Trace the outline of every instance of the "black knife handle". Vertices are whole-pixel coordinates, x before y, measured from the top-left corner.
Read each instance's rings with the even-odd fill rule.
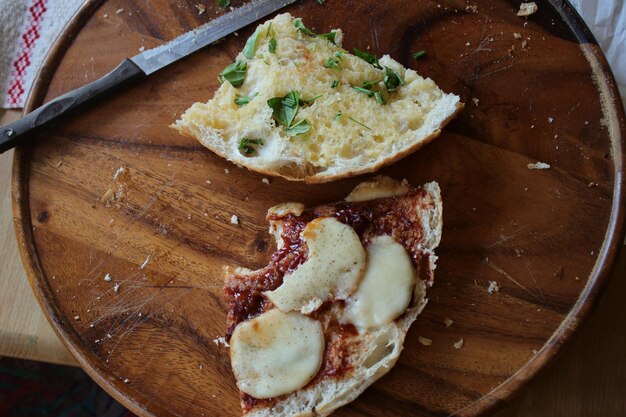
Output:
[[[99,96],[105,92],[126,82],[145,76],[143,71],[129,59],[125,59],[122,63],[110,72],[89,84],[74,90],[54,99],[29,113],[20,119],[8,125],[0,127],[0,154],[14,147],[26,136],[35,132],[39,129],[82,104]]]

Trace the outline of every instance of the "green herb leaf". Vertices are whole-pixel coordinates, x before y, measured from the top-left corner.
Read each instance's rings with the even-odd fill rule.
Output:
[[[331,57],[330,56],[324,64],[324,67],[327,68],[337,69],[340,70],[342,69],[340,65],[339,66],[340,61],[339,58]]]
[[[218,80],[222,83],[225,81],[229,81],[233,87],[238,88],[243,84],[245,78],[247,67],[247,63],[244,61],[238,61],[231,64],[224,69],[218,76]]]
[[[319,94],[321,95],[318,95],[308,99],[303,99],[302,101],[305,103],[309,103],[314,101],[319,98],[323,96],[323,94]]]
[[[226,7],[230,6],[230,0],[218,0],[218,6],[222,8],[226,8]]]
[[[302,18],[295,18],[293,21],[293,25],[301,32],[311,36],[317,36],[314,32],[307,28],[306,27],[302,21]]]
[[[305,119],[300,120],[300,121],[285,129],[286,133],[291,136],[295,136],[303,134],[309,131],[311,127],[310,126],[310,125],[306,119]]]
[[[325,38],[333,44],[337,44],[335,42],[336,32],[334,31],[332,31],[327,33],[316,35],[319,37]]]
[[[370,131],[372,130],[371,128],[360,122],[349,116],[348,117],[349,119],[354,122]]]
[[[238,94],[235,96],[237,96],[235,100],[234,99],[235,104],[240,105],[238,106],[243,106],[249,103],[254,97],[258,95],[258,93],[256,93],[251,96],[242,96]]]
[[[257,147],[264,145],[263,139],[253,139],[243,138],[240,143],[239,150],[246,155],[257,155],[258,151]]]
[[[277,42],[275,38],[273,37],[272,37],[269,42],[268,47],[269,52],[275,54],[276,52]]]
[[[328,33],[322,34],[317,34],[306,27],[303,22],[301,18],[297,18],[293,20],[293,25],[301,32],[314,37],[320,37],[324,38],[328,40],[332,43],[335,44],[336,31],[332,31]]]
[[[335,115],[334,120],[336,121],[340,120],[343,115],[343,114],[341,111],[339,112]]]
[[[385,67],[386,74],[384,79],[384,83],[387,87],[387,91],[392,92],[396,91],[399,86],[403,86],[407,83],[405,81],[399,73],[393,70],[388,67]]]
[[[268,37],[271,33],[272,25],[274,23],[270,21],[270,23],[267,30],[265,37]]]
[[[326,0],[317,0],[318,4],[323,5],[324,5],[325,1]]]
[[[421,50],[414,53],[413,52],[413,57],[414,59],[418,59],[423,57],[427,55],[427,52],[425,50]]]
[[[362,87],[368,90],[371,90],[374,85],[378,84],[378,82],[374,81],[369,81],[367,80],[363,82]]]
[[[381,65],[380,65],[379,61],[375,55],[364,51],[359,50],[358,48],[354,48],[353,50],[355,55],[369,63],[378,69],[382,69]]]
[[[366,94],[369,98],[373,97],[375,93],[369,89],[361,87],[353,87],[354,90],[361,93]]]
[[[250,59],[254,58],[256,47],[257,42],[260,32],[259,30],[256,30],[247,40],[245,45],[242,51],[243,55],[247,58]]]
[[[379,104],[384,105],[386,104],[386,102],[383,96],[378,91],[374,93],[374,97]]]
[[[331,84],[331,88],[335,89],[339,84],[339,81],[337,80],[333,80],[333,82]]]
[[[293,90],[283,97],[278,97],[270,98],[267,102],[269,106],[273,109],[273,116],[276,121],[288,127],[292,124],[295,117],[299,109],[300,103],[300,96],[297,91]]]

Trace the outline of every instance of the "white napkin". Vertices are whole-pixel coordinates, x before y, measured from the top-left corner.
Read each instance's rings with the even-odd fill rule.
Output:
[[[45,56],[56,38],[78,8],[82,4],[82,0],[0,0],[0,98],[3,108],[22,108],[29,93],[38,70]],[[607,57],[619,86],[623,102],[626,102],[626,2],[622,0],[570,0],[589,26]],[[539,0],[535,0],[540,8],[544,3]]]
[[[84,0],[0,0],[0,97],[3,108],[22,108],[31,89],[36,75],[46,55],[57,37]]]

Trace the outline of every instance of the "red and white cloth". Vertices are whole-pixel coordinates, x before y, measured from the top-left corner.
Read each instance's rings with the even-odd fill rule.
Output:
[[[0,97],[2,108],[22,108],[32,86],[35,77],[46,55],[54,41],[84,0],[0,0]],[[623,98],[626,103],[626,3],[622,0],[570,0],[588,24],[606,55],[616,78]],[[541,9],[543,3],[541,0],[535,0]]]
[[[84,0],[0,0],[0,58],[0,79],[2,108],[22,108],[33,84],[36,75],[45,57],[55,40],[80,6]]]

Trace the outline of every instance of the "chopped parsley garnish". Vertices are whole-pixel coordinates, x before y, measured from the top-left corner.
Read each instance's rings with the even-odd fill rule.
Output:
[[[243,54],[246,58],[251,59],[254,57],[257,42],[260,32],[259,30],[256,30],[247,40],[245,45],[242,51]]]
[[[243,138],[240,143],[239,150],[246,155],[256,155],[258,152],[257,146],[258,147],[262,146],[264,143],[262,139],[255,139]]]
[[[340,65],[339,66],[340,60],[341,59],[334,57],[329,57],[325,63],[324,62],[324,67],[327,68],[337,69],[340,70],[342,69]]]
[[[318,4],[323,5],[324,5],[325,1],[326,0],[317,0]]]
[[[231,64],[224,69],[218,76],[218,80],[222,83],[226,81],[230,82],[232,86],[236,88],[240,87],[243,83],[245,78],[247,67],[247,63],[244,61],[238,61]]]
[[[293,90],[283,97],[276,97],[272,98],[267,101],[268,105],[273,109],[273,116],[276,121],[288,127],[292,124],[295,117],[299,109],[301,100],[298,91]]]
[[[217,5],[222,8],[226,8],[226,7],[230,6],[231,2],[230,0],[218,0]]]
[[[425,50],[421,50],[416,52],[412,55],[414,59],[418,59],[423,57],[427,55],[427,52]]]
[[[242,106],[247,104],[259,93],[256,93],[251,96],[242,96],[238,94],[234,101],[236,105]]]
[[[400,86],[404,86],[406,83],[405,81],[399,73],[393,70],[388,67],[385,67],[386,74],[384,78],[384,83],[387,87],[387,91],[392,92],[396,91]]]
[[[319,98],[323,96],[323,94],[321,94],[316,96],[315,96],[311,98],[302,100],[302,102],[307,103],[313,102],[314,101]]]
[[[368,130],[372,130],[371,128],[360,122],[349,116],[347,117],[352,121],[365,128]]]
[[[379,83],[375,81],[371,81],[367,80],[362,83],[362,87],[366,89],[371,90],[374,85],[378,84]]]
[[[265,37],[268,37],[271,33],[272,26],[273,22],[270,22],[270,23],[267,30]]]
[[[331,84],[331,88],[335,89],[339,84],[339,81],[337,80],[333,80],[333,82]]]
[[[343,114],[341,111],[339,112],[335,115],[334,120],[336,121],[340,120],[343,115]]]
[[[358,48],[354,48],[353,51],[356,56],[364,60],[372,65],[376,68],[378,69],[382,69],[382,67],[379,62],[378,58],[373,54],[363,51],[359,50]]]
[[[272,37],[269,42],[268,47],[269,52],[275,54],[276,52],[277,42],[275,38],[273,37]]]
[[[361,93],[366,94],[369,98],[373,97],[375,93],[371,89],[360,87],[353,87],[354,90]]]
[[[305,119],[300,120],[300,121],[285,129],[286,133],[290,135],[290,136],[294,136],[306,133],[311,129],[310,125],[306,119]]]
[[[306,27],[303,22],[301,18],[297,18],[293,20],[293,25],[301,32],[310,36],[315,37],[322,37],[328,40],[335,45],[335,40],[336,32],[332,31],[328,33],[322,34],[317,34]]]
[[[377,102],[382,105],[385,105],[386,103],[386,102],[383,96],[378,91],[374,93],[374,97]]]

